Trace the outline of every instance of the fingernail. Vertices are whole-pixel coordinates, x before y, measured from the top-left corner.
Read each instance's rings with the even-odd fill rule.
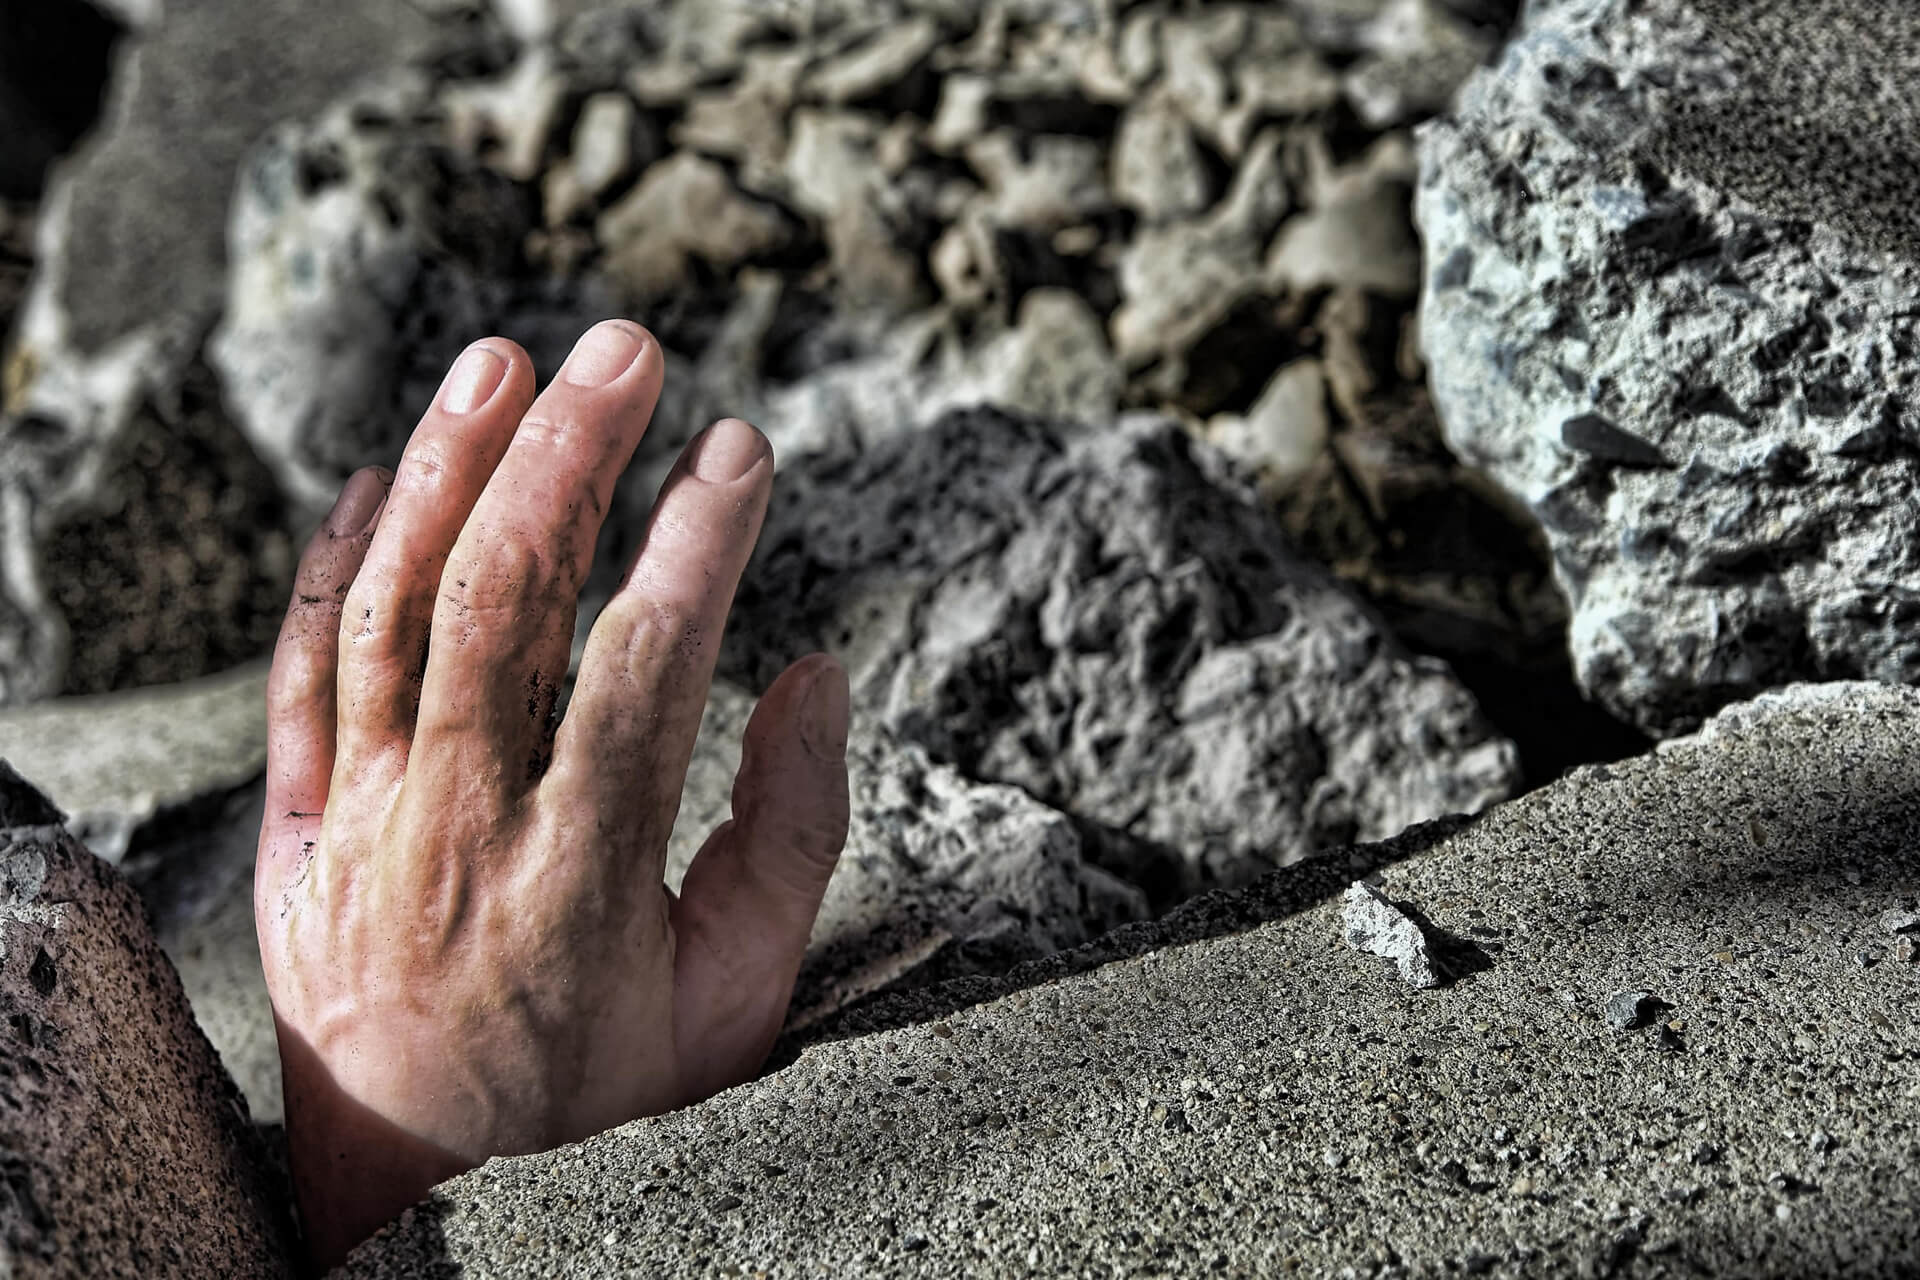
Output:
[[[645,345],[638,328],[624,322],[606,321],[594,326],[578,342],[562,368],[561,375],[564,381],[576,386],[591,388],[604,386],[615,380],[633,364]]]
[[[709,483],[728,483],[743,477],[765,456],[765,445],[759,433],[749,425],[736,419],[727,419],[713,424],[698,436],[690,448],[690,467],[696,478]]]
[[[441,393],[441,407],[446,412],[458,415],[470,413],[487,403],[500,385],[507,367],[507,362],[485,346],[475,346],[467,349],[456,362],[446,380]]]
[[[370,523],[386,495],[390,472],[384,479],[376,473],[378,469],[369,469],[355,473],[347,482],[324,523],[329,535],[337,539],[357,535]]]
[[[850,717],[850,689],[847,671],[836,661],[830,661],[814,678],[803,700],[800,721],[801,737],[808,750],[821,760],[836,763],[845,759]]]

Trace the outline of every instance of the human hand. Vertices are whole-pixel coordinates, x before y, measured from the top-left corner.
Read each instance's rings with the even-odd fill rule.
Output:
[[[255,918],[279,1035],[293,1173],[313,1260],[325,1267],[436,1183],[493,1155],[538,1151],[689,1103],[750,1077],[771,1047],[847,824],[847,676],[826,654],[799,660],[766,691],[747,728],[730,821],[715,830],[689,869],[678,900],[663,885],[663,860],[729,605],[765,513],[774,471],[768,442],[745,422],[722,420],[692,441],[664,485],[634,563],[592,629],[564,721],[552,726],[557,684],[566,674],[576,606],[605,509],[654,409],[664,371],[658,344],[636,324],[610,320],[591,329],[538,400],[527,353],[499,337],[467,349],[413,435],[396,472],[358,471],[304,554],[270,674],[268,796],[256,867]]]

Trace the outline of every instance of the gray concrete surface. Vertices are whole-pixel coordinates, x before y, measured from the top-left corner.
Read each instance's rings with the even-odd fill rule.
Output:
[[[1445,823],[1357,853],[1349,866],[1311,862],[1095,944],[1092,957],[1141,952],[1114,964],[1016,989],[1079,966],[1066,956],[997,982],[899,997],[841,1025],[888,1028],[811,1044],[789,1068],[692,1108],[544,1155],[499,1160],[449,1183],[350,1259],[349,1276],[792,1275],[1431,1275],[1911,1275],[1920,1269],[1920,1025],[1920,975],[1882,913],[1914,907],[1920,867],[1920,692],[1863,685],[1803,687],[1723,714],[1698,735],[1621,765],[1588,768],[1470,823]],[[1383,891],[1415,909],[1477,967],[1442,989],[1421,992],[1343,942],[1338,897],[1351,875],[1378,863]],[[1665,1006],[1653,1026],[1617,1032],[1605,1017],[1608,997],[1622,989],[1650,989]]]

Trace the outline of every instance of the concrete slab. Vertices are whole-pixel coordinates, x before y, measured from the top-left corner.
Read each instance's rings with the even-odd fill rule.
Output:
[[[873,1033],[811,1044],[791,1067],[691,1108],[543,1155],[500,1160],[450,1182],[351,1258],[347,1276],[1184,1274],[1893,1275],[1920,1269],[1920,1128],[1920,972],[1895,932],[1920,882],[1920,692],[1864,685],[1804,687],[1722,715],[1700,734],[1624,764],[1586,769],[1472,822],[1427,829],[1357,853],[1360,868],[1383,862],[1379,886],[1480,967],[1433,991],[1409,988],[1385,961],[1347,949],[1337,899],[1352,871],[1312,862],[1096,944],[1090,956],[1142,953],[1075,976],[1067,956],[1001,980],[898,997],[863,1014]],[[1652,1025],[1622,1031],[1607,1021],[1610,996],[1641,989],[1662,1002]]]

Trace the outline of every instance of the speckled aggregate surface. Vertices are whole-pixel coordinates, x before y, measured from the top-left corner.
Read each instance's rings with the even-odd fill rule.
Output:
[[[1271,877],[1095,945],[1094,956],[1142,952],[1078,975],[1071,957],[964,990],[970,1008],[937,989],[893,998],[845,1024],[887,1028],[809,1045],[792,1066],[695,1107],[540,1156],[499,1160],[451,1182],[353,1257],[350,1276],[821,1275],[1447,1275],[1920,1275],[1920,967],[1893,927],[1920,902],[1920,692],[1861,685],[1803,687],[1721,715],[1699,734],[1627,763],[1585,769],[1469,824],[1451,823]],[[1477,962],[1446,987],[1420,992],[1342,941],[1339,890],[1376,864],[1378,885]],[[1661,1004],[1650,1025],[1622,1032],[1608,1024],[1607,1000],[1619,991],[1649,990]]]

